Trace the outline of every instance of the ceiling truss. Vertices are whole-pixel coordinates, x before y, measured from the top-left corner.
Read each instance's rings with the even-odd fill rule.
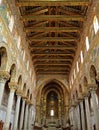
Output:
[[[69,75],[75,56],[77,50],[79,45],[80,45],[81,34],[83,33],[83,24],[86,19],[87,11],[91,4],[91,0],[76,0],[78,1],[72,0],[43,0],[16,0],[16,5],[19,9],[20,13],[20,21],[23,22],[24,26],[23,30],[26,34],[26,39],[28,43],[28,48],[29,48],[35,70],[38,76],[43,74],[46,75],[51,75],[55,74],[62,75]]]

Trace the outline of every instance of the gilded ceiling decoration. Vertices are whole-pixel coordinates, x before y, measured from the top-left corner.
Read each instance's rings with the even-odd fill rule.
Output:
[[[86,21],[86,16],[88,8],[91,3],[87,0],[56,0],[58,1],[52,0],[16,0],[16,6],[19,7],[20,13],[20,19],[22,23],[23,21],[24,27],[23,29],[26,34],[26,38],[30,52],[32,58],[36,73],[39,74],[56,74],[69,75],[75,55],[77,49],[80,44],[81,33],[83,32],[83,26],[85,19]]]

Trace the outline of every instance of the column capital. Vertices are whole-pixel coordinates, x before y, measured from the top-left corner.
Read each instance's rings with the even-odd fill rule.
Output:
[[[70,110],[73,106],[74,108],[76,105],[74,101],[72,101],[69,106]]]
[[[96,90],[98,86],[96,85],[98,84],[88,84],[88,91]]]
[[[29,98],[24,94],[22,92],[22,98],[26,100]]]
[[[31,102],[28,98],[26,101],[27,104],[31,104]]]
[[[84,98],[82,94],[78,97],[78,101],[80,104],[81,100],[82,102]]]
[[[84,98],[89,96],[89,92],[87,91],[86,91],[82,93],[82,95]]]
[[[74,102],[75,107],[79,104],[79,100],[77,98]]]
[[[8,71],[0,70],[0,81],[4,82],[8,80],[10,77],[10,75]]]
[[[8,83],[10,90],[14,92],[17,88],[17,83],[15,82],[9,82],[9,85]]]
[[[23,91],[21,90],[17,90],[16,92],[16,96],[17,95],[22,97]]]
[[[30,100],[30,104],[33,105],[32,100]]]

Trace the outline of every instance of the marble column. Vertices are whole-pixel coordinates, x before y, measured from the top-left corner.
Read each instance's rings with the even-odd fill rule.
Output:
[[[23,126],[24,113],[25,107],[26,98],[23,97],[22,100],[22,104],[21,113],[19,126],[19,130],[22,130]]]
[[[75,105],[73,113],[74,117],[75,126],[75,130],[78,130],[78,117],[77,106]]]
[[[84,111],[83,100],[80,101],[81,114],[81,120],[82,126],[82,130],[86,130],[85,127],[85,118]]]
[[[96,94],[95,87],[90,90],[90,91],[92,99],[93,109],[95,121],[96,126],[96,130],[99,130],[99,117],[98,104],[96,98]]]
[[[85,94],[84,96],[85,100],[84,98],[85,102],[85,106],[86,116],[87,127],[87,130],[92,130],[91,126],[91,122],[90,111],[88,98],[88,95]]]
[[[72,123],[73,127],[72,125],[72,130],[77,130],[76,123],[76,115],[75,111],[75,107],[74,104],[71,108],[71,115]]]
[[[20,102],[22,94],[22,92],[21,91],[17,91],[16,95],[17,93],[17,100],[16,105],[15,114],[14,121],[13,130],[18,130],[18,120],[19,114]]]
[[[25,114],[24,126],[24,130],[28,130],[28,118],[29,110],[29,106],[28,99],[26,103]]]
[[[69,109],[69,116],[70,122],[70,126],[73,126],[73,118],[72,107]],[[73,130],[73,128],[70,129]]]
[[[2,99],[3,97],[5,84],[6,82],[10,77],[9,73],[5,71],[0,71],[0,107],[2,103]]]
[[[11,114],[13,102],[14,96],[15,91],[17,87],[17,84],[14,82],[10,82],[9,84],[10,92],[8,102],[7,110],[4,124],[4,130],[8,130],[9,129],[10,121]]]
[[[28,130],[31,130],[33,122],[32,124],[32,106],[30,105],[28,118],[29,119],[28,122]]]
[[[81,126],[80,117],[80,113],[79,104],[77,104],[76,109],[77,113],[77,117],[75,118],[77,118],[77,122],[78,130],[81,130]]]

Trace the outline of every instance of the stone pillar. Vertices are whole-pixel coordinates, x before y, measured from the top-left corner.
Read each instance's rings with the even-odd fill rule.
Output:
[[[98,88],[97,87],[96,85],[92,85],[92,87],[90,87],[90,91],[92,99],[93,109],[95,121],[96,126],[96,130],[99,130],[99,116],[98,105],[96,99],[96,91],[94,91]]]
[[[26,103],[25,114],[24,126],[24,130],[28,130],[28,118],[29,110],[28,112],[29,106],[28,99]]]
[[[4,130],[8,130],[9,128],[10,120],[12,108],[14,95],[15,91],[17,87],[17,84],[14,82],[10,82],[9,84],[10,92],[8,102],[7,111],[5,119],[4,128]]]
[[[22,130],[23,126],[24,113],[25,107],[26,97],[23,97],[22,100],[22,104],[21,113],[19,126],[19,130]]]
[[[82,126],[82,130],[86,130],[85,127],[85,118],[84,111],[83,100],[80,101],[81,114],[81,120]]]
[[[16,107],[14,121],[13,130],[17,130],[18,128],[18,120],[19,114],[20,102],[22,94],[22,92],[21,91],[17,91],[16,95],[17,93],[17,98]]]
[[[88,94],[84,94],[84,99],[85,97],[84,101],[85,99],[85,106],[86,116],[87,126],[87,130],[92,130],[91,125],[91,124],[90,111],[88,98]]]
[[[1,107],[3,95],[4,91],[5,84],[6,82],[10,77],[9,73],[6,71],[0,71],[0,105]]]
[[[74,119],[73,118],[72,107],[70,107],[69,112],[70,125],[70,126],[74,126],[73,121]],[[71,130],[73,130],[73,127],[71,127]]]
[[[73,117],[75,125],[75,130],[78,130],[78,116],[76,103],[74,109],[73,113],[74,119]]]
[[[79,104],[77,102],[76,110],[77,116],[76,114],[77,118],[76,116],[77,119],[77,122],[78,130],[81,130],[81,126],[80,113]]]
[[[32,123],[33,125],[32,118],[32,106],[31,105],[33,104],[30,104],[28,117],[28,130],[31,130],[32,128]]]
[[[76,119],[77,121],[76,116],[75,109],[75,105],[73,104],[72,103],[70,111],[72,112],[70,112],[71,118],[72,122],[71,120],[72,124],[71,123],[72,127],[71,129],[73,130],[77,130]]]
[[[31,107],[29,107],[28,113],[29,111],[28,118],[28,130],[31,130],[30,126],[31,128]]]

